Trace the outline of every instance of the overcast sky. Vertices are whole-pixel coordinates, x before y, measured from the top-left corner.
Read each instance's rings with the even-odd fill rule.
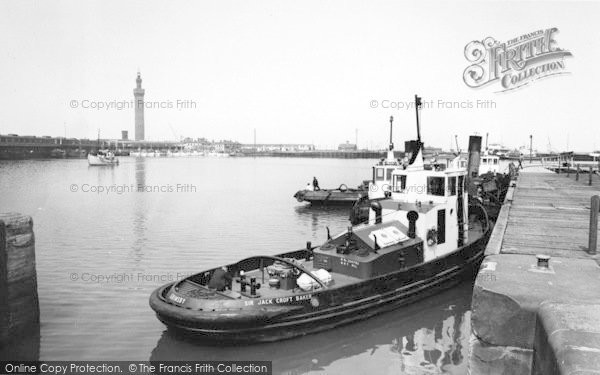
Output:
[[[534,147],[545,152],[549,142],[554,150],[574,149],[583,151],[600,148],[599,104],[600,2],[458,2],[294,1],[268,1],[136,2],[106,1],[0,1],[0,93],[2,103],[0,134],[10,134],[66,136],[95,138],[99,127],[103,137],[120,137],[120,130],[128,130],[133,139],[134,110],[81,108],[96,102],[126,102],[132,100],[137,69],[141,71],[147,101],[174,107],[146,109],[146,138],[154,140],[191,136],[252,142],[255,127],[259,143],[310,143],[329,148],[348,140],[353,144],[357,128],[359,147],[383,147],[387,144],[389,116],[395,117],[395,142],[399,144],[415,135],[415,110],[382,108],[384,101],[412,101],[415,93],[435,103],[422,111],[422,134],[426,144],[449,148],[456,133],[464,149],[469,133],[490,134],[490,141],[517,147],[528,143],[529,133],[534,135]],[[560,29],[555,39],[559,47],[571,51],[574,57],[564,59],[568,74],[539,80],[519,90],[500,93],[498,84],[473,90],[463,82],[463,72],[469,64],[463,53],[467,43],[491,36],[502,42],[533,31],[553,27]],[[439,102],[493,101],[496,108],[441,108]],[[189,101],[191,108],[177,108],[177,101]],[[373,99],[380,104],[371,109]]]

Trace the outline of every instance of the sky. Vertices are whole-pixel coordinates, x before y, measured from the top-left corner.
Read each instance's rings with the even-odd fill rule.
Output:
[[[138,69],[141,73],[146,102],[145,117],[146,140],[175,140],[185,137],[234,140],[252,144],[255,128],[257,143],[311,143],[320,148],[337,148],[337,144],[358,139],[359,148],[384,148],[388,143],[389,117],[394,115],[394,142],[401,145],[416,134],[414,107],[399,104],[413,101],[416,93],[431,105],[423,107],[421,121],[423,141],[428,145],[449,149],[457,134],[460,147],[466,149],[469,134],[489,135],[489,141],[515,148],[529,143],[529,135],[533,135],[533,146],[540,151],[573,149],[580,151],[600,150],[600,127],[597,119],[600,49],[600,2],[414,1],[189,1],[0,1],[0,98],[2,102],[0,134],[45,135],[95,139],[99,128],[102,138],[119,138],[122,129],[134,134],[133,90]],[[501,43],[534,31],[557,27],[555,43],[573,54],[564,60],[566,74],[541,79],[516,90],[501,92],[499,83],[477,88],[466,86],[462,74],[470,64],[465,57],[466,44],[492,36]],[[477,100],[492,105],[477,109]]]

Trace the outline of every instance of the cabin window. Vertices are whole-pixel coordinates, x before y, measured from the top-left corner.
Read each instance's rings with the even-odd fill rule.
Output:
[[[443,244],[445,241],[445,232],[446,218],[445,220],[446,214],[446,209],[442,209],[438,211],[437,224],[437,244]]]
[[[464,176],[458,176],[458,192],[459,194],[463,194],[464,190]]]
[[[397,192],[404,192],[406,189],[406,184],[407,176],[405,175],[397,175],[395,176],[394,177],[395,181],[394,182],[394,191]]]
[[[488,159],[487,158],[483,158],[482,160],[483,164],[487,164]]]
[[[445,194],[445,188],[444,177],[427,177],[427,194],[432,195],[440,196],[444,196]]]
[[[457,178],[455,177],[449,177],[448,184],[448,186],[449,196],[453,196],[456,195],[456,188]]]
[[[387,181],[391,181],[392,179],[392,173],[394,169],[393,168],[389,168],[385,171],[387,172],[386,175],[386,179]]]
[[[384,176],[385,172],[384,173],[384,168],[376,168],[376,180],[379,181],[384,180]]]
[[[498,164],[498,159],[493,159],[493,164],[496,165]]]

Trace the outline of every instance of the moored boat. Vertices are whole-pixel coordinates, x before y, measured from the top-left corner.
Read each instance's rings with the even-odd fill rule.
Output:
[[[484,249],[491,230],[485,210],[481,205],[468,206],[468,193],[465,187],[467,170],[456,167],[441,171],[423,168],[422,143],[418,139],[416,155],[406,169],[392,171],[390,195],[372,201],[369,221],[333,237],[329,236],[323,245],[280,254],[275,256],[257,255],[226,266],[203,271],[177,282],[167,284],[154,291],[150,298],[150,305],[162,322],[172,329],[193,334],[204,339],[229,342],[273,341],[316,332],[370,317],[376,314],[393,309],[451,287],[464,278],[474,277],[483,256]]]
[[[393,131],[393,116],[390,116],[390,133],[389,146],[386,158],[382,158],[377,164],[373,166],[373,175],[368,188],[368,198],[373,199],[382,198],[388,196],[391,192],[391,177],[393,172],[397,169],[405,166],[400,160],[396,159],[394,154]],[[407,146],[412,145],[408,141]]]
[[[59,148],[54,148],[56,149],[51,150],[50,155],[51,158],[65,158],[67,154],[68,153],[64,150]]]
[[[346,184],[342,184],[336,189],[318,189],[314,186],[308,185],[305,189],[297,191],[294,196],[299,202],[305,201],[312,204],[333,205],[353,205],[358,201],[368,198],[372,199],[385,197],[390,192],[391,182],[391,175],[394,170],[402,166],[402,162],[394,157],[394,145],[392,139],[393,116],[390,116],[390,142],[386,157],[378,161],[373,167],[373,173],[372,180],[366,180],[355,189],[348,188]]]
[[[294,196],[298,202],[308,202],[312,204],[331,205],[353,205],[357,200],[367,196],[368,194],[368,184],[364,184],[354,188],[348,188],[346,184],[342,184],[336,189],[320,189],[316,190],[312,187],[297,191]]]
[[[91,166],[110,166],[119,164],[119,161],[110,150],[99,150],[96,154],[92,153],[88,154],[88,164]]]

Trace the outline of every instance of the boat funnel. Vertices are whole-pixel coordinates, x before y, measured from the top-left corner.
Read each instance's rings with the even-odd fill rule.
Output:
[[[408,140],[410,141],[405,141],[405,155],[408,159],[409,160],[409,164],[412,164],[418,153],[419,149],[419,141],[417,140]]]
[[[467,170],[469,179],[477,177],[479,173],[479,169],[481,150],[482,140],[482,136],[470,136],[469,139],[468,154],[469,152]]]

